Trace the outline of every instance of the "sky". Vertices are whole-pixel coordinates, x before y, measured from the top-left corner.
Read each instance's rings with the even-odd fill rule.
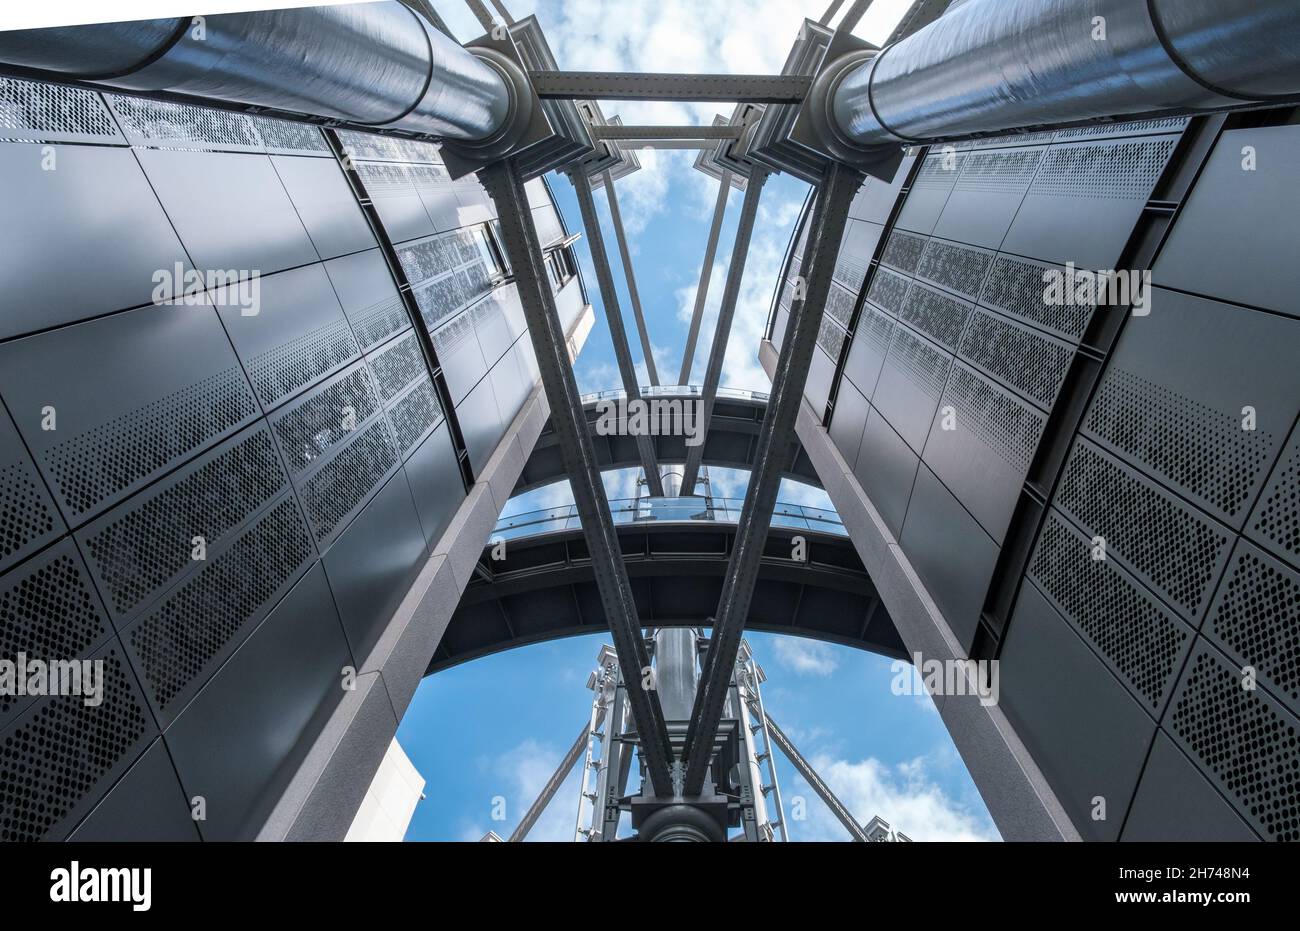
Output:
[[[748,638],[769,678],[763,694],[767,709],[862,824],[877,814],[916,840],[998,840],[998,834],[929,698],[891,694],[891,660],[851,649],[793,637],[755,633]],[[590,714],[592,695],[584,686],[604,637],[577,638],[521,648],[447,670],[424,680],[398,732],[399,741],[428,783],[407,835],[408,840],[480,840],[489,829],[506,837],[538,793]],[[818,19],[827,0],[657,0],[648,3],[623,0],[507,0],[516,19],[536,12],[561,68],[569,70],[778,73],[804,17]],[[662,383],[676,383],[719,182],[693,170],[694,151],[640,151],[642,170],[619,182],[618,197],[632,252],[632,262]],[[721,379],[727,387],[765,391],[771,386],[756,357],[784,255],[808,187],[784,175],[771,177],[764,190]],[[597,322],[574,368],[583,393],[621,387],[585,236],[576,249]],[[794,840],[845,840],[849,835],[778,752],[778,774]],[[732,189],[693,367],[697,384],[709,350],[743,193]],[[604,102],[605,116],[617,114],[628,124],[705,124],[729,105]],[[579,795],[577,766],[528,839],[572,840]],[[604,195],[595,193],[627,330],[643,383],[648,383]],[[855,33],[879,44],[908,6],[907,0],[876,0]],[[566,482],[513,499],[503,513],[510,515],[572,502]],[[435,0],[434,6],[463,42],[483,31],[460,0]],[[576,200],[567,178],[547,179],[571,233],[581,229]],[[831,509],[828,497],[818,488],[786,481],[778,500]],[[711,469],[714,496],[743,497],[748,474],[737,470]],[[610,499],[636,497],[638,471],[607,472],[604,483]],[[795,798],[803,799],[801,820],[792,811]]]

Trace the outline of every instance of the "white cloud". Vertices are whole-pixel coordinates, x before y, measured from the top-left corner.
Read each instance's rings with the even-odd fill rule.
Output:
[[[478,841],[491,829],[505,840],[517,826],[561,761],[565,750],[529,738],[507,752],[483,763],[484,813],[481,819],[466,823],[460,834],[460,840]],[[574,801],[578,795],[580,762],[573,769],[528,834],[527,841],[572,841],[575,813]],[[495,821],[491,818],[498,798],[504,799],[504,820]]]
[[[772,641],[778,663],[799,675],[829,676],[837,669],[838,662],[832,649],[828,644],[792,636],[777,636]]]
[[[931,760],[920,756],[891,767],[874,758],[852,761],[819,754],[810,759],[811,765],[858,821],[864,825],[877,815],[915,841],[992,841],[1000,839],[992,823],[950,797],[930,776]],[[790,789],[783,793],[787,816],[791,816],[795,797],[802,797],[806,803],[806,821],[790,820],[791,840],[847,840],[847,832],[801,777],[796,776]]]

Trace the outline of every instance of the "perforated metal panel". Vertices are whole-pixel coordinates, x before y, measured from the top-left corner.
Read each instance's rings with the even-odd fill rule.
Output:
[[[828,296],[825,308],[825,314],[836,321],[843,327],[848,326],[856,300],[855,295],[837,284],[832,284]]]
[[[1067,141],[1079,139],[1115,137],[1134,135],[1159,134],[1182,130],[1188,123],[1188,117],[1172,117],[1155,119],[1117,122],[1060,130],[1055,133],[1055,141]]]
[[[898,318],[928,336],[951,351],[955,351],[959,342],[971,309],[970,305],[946,293],[915,282],[897,308]]]
[[[399,451],[406,458],[442,418],[443,412],[437,398],[418,342],[413,332],[397,339],[368,358],[385,403]]]
[[[348,130],[339,131],[340,140],[343,144],[345,152],[357,159],[369,159],[383,161],[441,163],[439,148],[436,144],[395,137],[372,134]]]
[[[894,327],[890,345],[872,399],[873,404],[918,454],[923,447],[936,406],[943,391],[952,357],[902,325]]]
[[[260,116],[249,116],[267,152],[290,154],[305,154],[325,156],[332,156],[319,126]]]
[[[251,633],[315,555],[296,501],[286,493],[251,526],[224,548],[215,548],[201,569],[169,591],[164,599],[123,634],[149,698],[165,727],[204,684],[218,665]]]
[[[75,546],[70,539],[65,539],[38,556],[0,577],[0,657],[13,663],[20,652],[43,661],[80,658],[109,636],[112,630]],[[0,692],[0,727],[9,722],[14,714],[32,701],[31,697],[13,695]]]
[[[376,249],[326,262],[324,266],[344,311],[352,325],[354,333],[363,350],[369,350],[412,325],[403,301],[397,290],[382,254]]]
[[[1250,536],[1296,565],[1300,565],[1300,430],[1296,430],[1280,457],[1248,523],[1247,529]]]
[[[1082,198],[1147,199],[1176,143],[1176,137],[1169,136],[1151,140],[1098,144],[1054,146],[1044,160],[1029,189],[1031,193]]]
[[[0,141],[65,142],[81,142],[101,144],[125,144],[124,140],[99,94],[69,86],[35,83],[0,76]]]
[[[896,315],[905,300],[912,283],[903,276],[883,268],[877,269],[866,298],[877,306]]]
[[[301,487],[304,507],[318,543],[323,545],[341,527],[342,523],[397,466],[398,460],[386,424],[381,420],[376,420],[335,456],[319,468]]]
[[[194,559],[194,539],[201,536],[205,548],[216,547],[286,485],[287,479],[266,425],[258,424],[77,532],[96,577],[117,618],[127,617],[178,576],[200,570],[204,561]]]
[[[262,140],[251,118],[243,114],[172,102],[108,94],[106,99],[128,139],[134,145],[174,149],[242,151],[264,151]]]
[[[993,258],[993,253],[932,238],[928,243],[917,270],[916,277],[941,286],[960,295],[973,299],[979,295],[982,284]]]
[[[1245,541],[1240,540],[1204,625],[1204,631],[1231,657],[1255,670],[1261,683],[1294,712],[1300,712],[1300,573]]]
[[[989,192],[1023,192],[1028,189],[1043,158],[1045,150],[1041,148],[985,151],[972,152],[964,158],[962,168],[955,183],[956,189]]]
[[[379,403],[369,373],[365,366],[357,364],[335,377],[271,419],[286,463],[295,475],[309,470],[313,463],[348,441],[356,430],[379,411]]]
[[[1069,345],[982,309],[976,309],[962,339],[959,356],[975,365],[985,372],[1047,410],[1051,409],[1073,357],[1073,351]]]
[[[1038,263],[1000,254],[994,261],[979,298],[979,304],[996,309],[1063,337],[1075,343],[1080,341],[1095,310],[1094,306],[1049,305],[1045,302],[1046,284],[1044,274],[1064,272],[1059,267],[1044,263]]]
[[[102,704],[87,707],[82,696],[60,696],[40,700],[0,734],[0,841],[61,840],[143,749],[156,730],[132,680],[128,664],[117,647],[112,643],[90,658],[103,661]]]
[[[881,258],[881,263],[910,275],[914,273],[926,243],[926,237],[896,229],[891,234]]]
[[[1204,772],[1266,840],[1300,841],[1300,722],[1262,689],[1244,689],[1242,671],[1201,639],[1166,714],[1164,729],[1190,754]]]
[[[823,317],[819,329],[817,344],[832,361],[838,360],[839,354],[846,337],[845,331],[831,319]]]
[[[1057,492],[1056,504],[1106,541],[1108,555],[1118,558],[1189,618],[1199,618],[1208,606],[1211,590],[1227,557],[1232,538],[1225,528],[1184,504],[1082,438],[1076,442]]]
[[[1153,715],[1159,717],[1192,642],[1192,630],[1112,561],[1094,559],[1090,541],[1050,510],[1030,564],[1029,574],[1076,631],[1083,636]]]
[[[951,403],[955,410],[957,423],[974,434],[1022,476],[1028,469],[1045,421],[1043,416],[990,384],[962,365],[955,365],[944,394],[944,403]]]
[[[9,567],[54,538],[64,529],[63,523],[38,473],[7,415],[0,409],[0,572]]]
[[[886,313],[864,304],[857,329],[844,370],[846,377],[850,379],[863,395],[869,399],[872,395],[890,342],[895,323]]]

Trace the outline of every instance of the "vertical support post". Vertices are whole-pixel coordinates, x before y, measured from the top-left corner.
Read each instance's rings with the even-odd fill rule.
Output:
[[[789,842],[789,834],[786,822],[786,816],[780,791],[777,770],[773,753],[773,744],[761,692],[761,683],[756,664],[751,653],[745,661],[746,679],[749,707],[759,723],[763,739],[762,756],[766,761],[771,783],[773,802],[778,819],[776,823],[782,842]]]
[[[607,170],[603,175],[604,186],[612,219],[626,282],[633,310],[650,384],[654,386],[659,386],[659,379],[633,268],[612,174]]]
[[[678,384],[688,386],[698,337],[711,280],[712,271],[732,180],[732,172],[724,170],[722,174],[717,202],[715,206],[696,293],[694,309],[686,341]]]
[[[716,616],[707,667],[695,702],[683,757],[686,768],[685,794],[698,795],[703,791],[713,745],[742,638],[781,478],[782,466],[796,422],[852,198],[862,180],[862,174],[837,162],[827,165],[814,205],[811,251],[804,266],[810,270],[791,309],[789,331],[776,366],[771,394],[760,432],[755,459]]]
[[[627,339],[617,294],[609,264],[603,233],[595,207],[590,180],[580,167],[570,170],[570,177],[574,185],[597,276],[599,287],[616,359],[629,405],[642,399]],[[652,438],[641,433],[636,439],[646,480],[652,496],[663,497],[663,490]]]
[[[755,166],[748,180],[722,301],[714,333],[703,384],[701,434],[706,441],[688,449],[682,484],[685,495],[693,494],[708,437],[709,423],[714,405],[746,262],[760,199],[768,174]]]
[[[497,207],[503,244],[517,277],[517,285],[562,456],[584,532],[601,601],[624,675],[636,678],[649,668],[649,658],[622,554],[571,364],[568,358],[564,334],[549,282],[522,180],[513,158],[482,169],[480,176]],[[657,793],[671,792],[674,756],[657,694],[649,690],[634,687],[627,692],[631,712],[641,743],[641,752]]]

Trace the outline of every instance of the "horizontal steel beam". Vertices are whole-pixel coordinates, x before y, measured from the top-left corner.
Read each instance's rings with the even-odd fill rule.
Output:
[[[544,99],[637,100],[662,100],[783,103],[801,103],[809,89],[812,79],[806,76],[654,73],[531,71],[529,75],[536,93]]]
[[[608,124],[589,128],[593,139],[623,141],[713,140],[739,139],[743,127],[736,125],[684,125],[668,126]]]

